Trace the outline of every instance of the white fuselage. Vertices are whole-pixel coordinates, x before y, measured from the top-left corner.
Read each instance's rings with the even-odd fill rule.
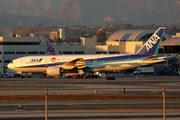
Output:
[[[114,71],[130,69],[155,63],[157,62],[156,60],[150,61],[143,61],[144,57],[136,59],[134,59],[128,58],[129,54],[125,54],[121,55],[119,54],[115,54],[117,55],[65,55],[67,56],[62,55],[58,55],[52,56],[53,55],[47,56],[29,56],[20,58],[13,60],[9,65],[8,63],[8,68],[20,72],[46,72],[47,68],[47,67],[52,66],[60,67],[64,67],[63,64],[74,60],[78,58],[83,58],[83,61],[85,61],[86,65],[87,66],[93,70],[93,72],[98,71]],[[113,60],[114,57],[124,57],[124,59],[117,60]],[[104,60],[102,59],[105,58]]]

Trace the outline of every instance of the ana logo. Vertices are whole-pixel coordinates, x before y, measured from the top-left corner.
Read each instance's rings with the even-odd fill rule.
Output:
[[[48,52],[53,53],[54,52],[55,53],[54,47],[51,45],[49,45],[51,46],[47,48],[46,53]]]
[[[147,51],[149,51],[149,48],[150,50],[153,46],[154,45],[155,45],[160,38],[160,37],[155,34],[150,38],[151,39],[147,41],[146,46]]]
[[[44,59],[40,58],[42,59],[33,59],[29,62],[40,62]]]
[[[51,61],[53,62],[57,59],[54,57],[50,59],[52,60]]]

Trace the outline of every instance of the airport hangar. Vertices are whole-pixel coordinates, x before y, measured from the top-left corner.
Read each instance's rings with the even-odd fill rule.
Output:
[[[80,44],[76,43],[53,43],[53,44],[59,52],[59,53],[64,55],[79,54],[132,54],[136,53],[147,40],[156,30],[154,29],[140,29],[136,30],[126,30],[118,31],[111,35],[106,42],[106,43],[101,44],[97,43],[97,39],[96,37],[92,38],[86,38],[82,37],[81,39],[81,43]],[[46,53],[45,52],[41,43],[40,37],[22,37],[18,35],[14,35],[11,27],[0,27],[0,71],[9,63],[14,59],[25,56],[43,55]],[[165,32],[163,39],[160,46],[158,55],[160,56],[175,55],[179,53],[180,53],[180,38],[170,38]],[[180,59],[178,55],[178,59],[172,59],[162,63],[156,64],[154,66],[156,71],[157,70],[172,70],[176,68],[176,71],[179,67]]]

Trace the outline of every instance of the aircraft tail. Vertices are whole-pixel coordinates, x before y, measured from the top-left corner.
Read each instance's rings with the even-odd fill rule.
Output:
[[[149,55],[156,55],[157,53],[161,42],[166,28],[164,27],[160,27],[148,40],[140,49],[136,54]]]
[[[56,48],[54,47],[44,35],[40,35],[40,37],[44,50],[46,55],[60,55],[60,54]]]

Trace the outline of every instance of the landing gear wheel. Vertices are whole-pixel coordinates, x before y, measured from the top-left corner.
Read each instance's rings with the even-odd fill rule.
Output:
[[[82,79],[84,77],[81,75],[79,75],[79,78]]]
[[[85,75],[83,75],[84,80],[86,78],[88,77]]]
[[[77,75],[74,77],[77,79],[80,77]]]

